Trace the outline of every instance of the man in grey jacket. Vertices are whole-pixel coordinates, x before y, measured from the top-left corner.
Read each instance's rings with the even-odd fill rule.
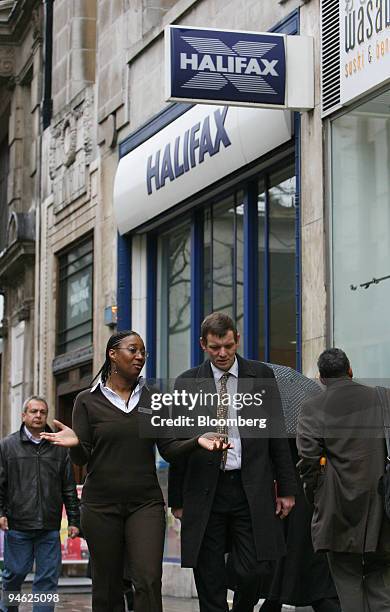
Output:
[[[326,551],[343,612],[388,612],[390,608],[390,522],[383,511],[383,500],[378,490],[378,483],[384,472],[386,451],[383,430],[383,418],[375,388],[359,384],[352,380],[352,371],[346,354],[341,349],[333,348],[323,352],[317,361],[321,380],[326,386],[325,393],[309,399],[303,406],[298,425],[297,447],[301,460],[298,465],[306,494],[313,503],[312,535],[314,550]]]
[[[33,585],[34,612],[50,612],[58,598],[56,591],[61,568],[61,548],[59,534],[63,504],[65,505],[69,526],[69,537],[74,538],[79,535],[79,504],[73,474],[73,469],[66,449],[52,445],[40,437],[42,431],[51,431],[47,425],[48,407],[45,399],[38,396],[31,396],[24,402],[22,414],[22,424],[20,430],[8,436],[0,442],[0,528],[5,532],[4,543],[3,596],[0,605],[1,610],[16,610],[20,599],[20,590],[27,573],[31,571],[35,560],[35,575]]]

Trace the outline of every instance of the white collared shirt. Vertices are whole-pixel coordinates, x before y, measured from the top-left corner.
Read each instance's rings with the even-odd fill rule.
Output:
[[[40,444],[42,440],[41,438],[38,439],[34,437],[32,433],[30,432],[26,426],[25,424],[24,426],[24,432],[30,441],[34,443],[35,444]]]
[[[146,382],[142,375],[138,380],[137,386],[136,386],[127,402],[124,400],[115,392],[110,388],[104,385],[103,384],[101,379],[91,388],[90,393],[94,392],[99,385],[100,389],[103,394],[108,400],[112,404],[121,410],[126,413],[130,413],[137,405],[140,399],[141,394],[144,386]]]
[[[226,387],[230,398],[228,414],[228,418],[232,419],[237,418],[239,412],[232,407],[232,396],[237,393],[238,383],[238,362],[236,356],[234,362],[231,367],[227,372],[221,370],[211,363],[211,367],[217,391],[220,392],[221,383],[220,382],[221,377],[228,372],[230,375],[227,380]],[[228,427],[228,434],[229,440],[234,446],[234,448],[228,450],[225,470],[232,470],[241,469],[241,441],[238,427]]]

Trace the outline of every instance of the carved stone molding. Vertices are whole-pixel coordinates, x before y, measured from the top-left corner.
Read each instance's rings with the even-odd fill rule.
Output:
[[[17,309],[16,314],[17,319],[19,322],[24,321],[28,321],[30,318],[33,307],[33,300],[31,299],[25,299],[20,305]]]
[[[17,3],[15,0],[0,0],[0,22],[7,22],[12,12]]]
[[[34,213],[20,213],[12,212],[9,221],[7,231],[7,243],[6,247],[0,254],[0,282],[1,286],[14,286],[18,285],[20,276],[22,278],[28,267],[33,267],[35,259],[35,217]]]
[[[70,369],[88,362],[92,361],[93,357],[93,345],[83,348],[77,349],[71,352],[65,354],[59,355],[55,357],[52,363],[52,369],[54,374],[57,374],[63,371]]]
[[[0,46],[0,77],[8,78],[14,75],[15,61],[15,57],[14,48],[4,46]]]
[[[86,90],[82,99],[78,99],[71,108],[67,108],[57,120],[51,130],[51,136],[49,152],[49,175],[52,182],[52,188],[54,199],[54,212],[58,213],[66,206],[88,192],[88,176],[89,166],[92,160],[94,143],[93,132],[93,94],[92,90]]]
[[[42,39],[43,37],[43,24],[39,8],[35,8],[32,12],[32,20],[31,18],[33,29],[33,37],[35,40],[38,39]]]
[[[32,24],[34,38],[39,38],[38,33],[40,29],[42,37],[42,22],[39,27],[37,20],[42,19],[43,11],[39,12],[39,5],[43,4],[38,0],[0,0],[0,43],[8,44],[13,43],[20,44],[22,39],[25,35],[26,28]],[[36,17],[31,13],[37,8]]]
[[[76,157],[77,136],[76,117],[76,113],[70,113],[65,119],[62,125],[61,134],[61,142],[63,149],[63,162],[66,167],[68,167],[75,161]]]
[[[93,115],[92,113],[94,101],[93,95],[91,91],[87,89],[86,94],[83,114],[84,142],[84,148],[86,156],[86,163],[89,165],[91,161],[93,144],[92,138],[93,122]]]

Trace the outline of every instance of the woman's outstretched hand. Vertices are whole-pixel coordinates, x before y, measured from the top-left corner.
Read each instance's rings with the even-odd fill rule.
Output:
[[[79,445],[79,440],[77,436],[73,430],[57,420],[53,420],[54,425],[61,431],[55,433],[43,432],[40,435],[42,439],[48,440],[52,444],[69,448]]]
[[[203,448],[210,451],[223,451],[233,447],[233,445],[228,442],[228,437],[226,434],[222,434],[213,432],[208,432],[199,437],[198,440],[199,445]]]

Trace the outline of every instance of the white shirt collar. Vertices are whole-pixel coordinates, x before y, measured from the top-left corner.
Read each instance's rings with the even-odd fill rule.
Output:
[[[96,390],[98,386],[100,386],[110,392],[115,394],[115,393],[111,388],[104,385],[103,384],[101,378],[99,378],[97,382],[95,384],[90,390],[91,393],[95,391]],[[138,379],[138,381],[133,393],[137,391],[142,389],[145,385],[147,380],[143,377],[141,375]]]
[[[224,371],[215,366],[213,363],[210,363],[214,378],[214,379],[219,381],[222,376],[227,373],[228,373],[237,378],[238,378],[238,361],[236,356],[231,367],[228,371]]]
[[[43,440],[35,438],[31,432],[30,432],[26,426],[25,424],[24,427],[24,431],[26,435],[30,441],[36,444],[38,444]]]

